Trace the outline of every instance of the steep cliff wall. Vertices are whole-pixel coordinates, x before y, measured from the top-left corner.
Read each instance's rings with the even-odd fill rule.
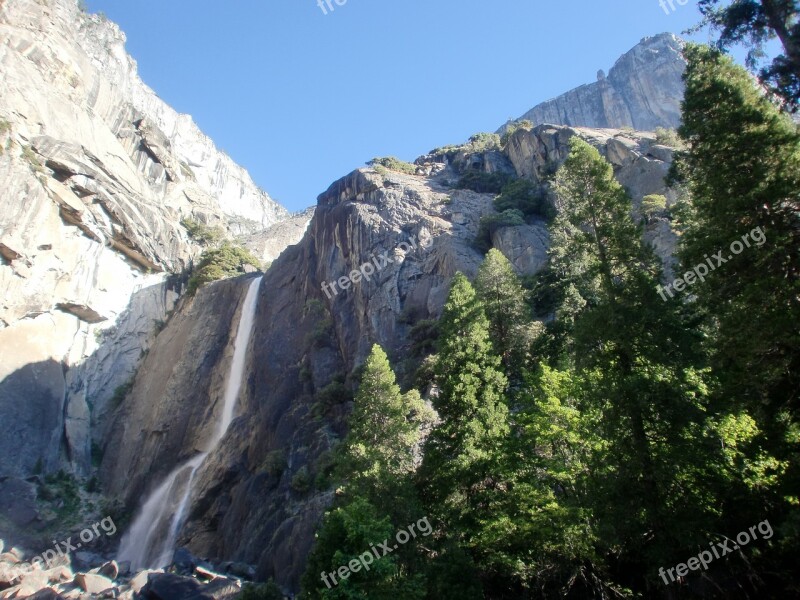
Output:
[[[619,59],[606,75],[600,70],[597,82],[581,86],[562,95],[538,105],[523,115],[519,120],[529,120],[536,124],[548,124],[602,128],[614,128],[629,127],[643,131],[651,131],[657,127],[674,128],[680,125],[680,106],[683,96],[684,86],[681,78],[686,65],[681,53],[682,41],[673,34],[660,34],[645,39]]]
[[[385,347],[404,382],[410,383],[421,358],[412,333],[414,323],[439,316],[455,271],[474,275],[483,257],[472,245],[481,216],[493,213],[492,196],[452,187],[465,169],[506,170],[536,180],[566,159],[570,136],[579,135],[598,147],[614,165],[617,176],[632,192],[635,212],[643,194],[662,193],[675,200],[663,181],[671,159],[671,150],[657,144],[653,136],[606,130],[544,126],[515,132],[505,150],[422,157],[416,176],[361,168],[338,181],[319,197],[316,212],[302,242],[278,257],[262,281],[253,343],[236,418],[219,450],[207,460],[196,486],[189,517],[178,541],[197,555],[219,560],[236,560],[257,565],[259,574],[296,589],[318,519],[332,498],[326,482],[327,452],[342,433],[350,404],[336,383],[352,384],[372,343]],[[142,491],[157,484],[154,475],[167,473],[202,444],[202,430],[192,424],[218,393],[219,378],[194,376],[197,364],[187,362],[188,375],[170,375],[182,385],[167,387],[161,369],[150,375],[147,362],[131,394],[113,420],[119,424],[108,438],[102,477],[108,487],[135,506]],[[535,273],[545,264],[548,239],[546,224],[537,221],[521,226],[500,228],[492,241],[525,274]],[[148,360],[159,364],[158,356],[175,356],[182,365],[190,353],[171,347],[176,337],[171,325],[158,338]],[[376,267],[375,274],[338,292],[324,292],[321,284],[333,282],[370,261]],[[230,323],[229,309],[214,313],[224,302],[192,305],[192,319],[198,324],[215,319]],[[224,336],[206,334],[193,337],[191,353],[203,362]],[[666,222],[652,227],[647,235],[662,242],[664,257],[675,240]],[[138,457],[143,443],[155,457]],[[196,389],[177,390],[196,381]],[[412,239],[417,248],[402,245]],[[239,294],[247,287],[240,281]]]
[[[180,223],[184,218],[225,228],[231,236],[257,233],[289,216],[287,212],[254,184],[245,171],[217,149],[186,115],[178,115],[138,78],[135,62],[124,52],[125,37],[113,22],[81,12],[77,0],[15,0],[0,2],[0,286],[0,419],[16,434],[0,438],[0,477],[27,477],[38,464],[46,474],[63,467],[84,475],[89,472],[92,424],[102,424],[111,398],[131,377],[161,322],[167,319],[182,288],[179,276],[202,251]]]

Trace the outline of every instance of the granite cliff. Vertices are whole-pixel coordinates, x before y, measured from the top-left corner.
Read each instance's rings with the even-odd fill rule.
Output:
[[[2,211],[0,215],[0,287],[0,416],[9,429],[0,440],[0,504],[7,519],[0,534],[25,542],[52,529],[55,520],[37,510],[41,477],[63,469],[85,480],[94,475],[117,516],[131,515],[170,472],[205,448],[219,411],[237,325],[250,276],[209,284],[193,298],[182,296],[186,271],[204,248],[184,227],[186,219],[221,228],[271,264],[263,278],[236,416],[221,443],[200,467],[177,543],[197,556],[252,565],[259,579],[275,578],[286,590],[296,590],[319,518],[330,503],[330,450],[342,434],[361,363],[374,342],[385,347],[403,383],[411,385],[428,341],[420,324],[439,316],[454,272],[474,275],[483,257],[473,244],[482,217],[494,214],[493,195],[467,190],[458,183],[467,173],[503,173],[542,184],[567,157],[569,139],[577,134],[602,151],[631,195],[634,215],[646,194],[663,194],[671,204],[678,195],[663,182],[674,153],[649,133],[620,129],[674,126],[680,93],[671,80],[682,71],[674,36],[651,37],[620,60],[605,80],[538,107],[526,117],[545,124],[515,130],[504,144],[451,146],[420,157],[406,173],[376,167],[355,169],[319,196],[316,210],[292,216],[267,196],[184,115],[176,114],[139,80],[119,29],[99,16],[85,15],[72,0],[20,0],[0,3],[0,61],[5,83],[0,90]],[[491,232],[491,242],[526,276],[545,267],[549,242],[546,221],[532,217],[524,225],[500,226]],[[666,217],[648,220],[646,234],[668,266],[676,239]],[[381,265],[373,276],[333,295],[322,287],[372,260]]]
[[[221,228],[229,238],[256,235],[290,217],[287,211],[254,184],[247,172],[216,148],[187,115],[177,114],[140,80],[133,59],[124,52],[125,34],[102,16],[85,14],[75,0],[18,0],[0,3],[0,285],[0,417],[8,433],[0,438],[0,499],[22,478],[64,470],[83,476],[90,475],[92,442],[97,444],[112,398],[119,399],[162,323],[167,319],[183,291],[183,275],[204,248],[184,227],[186,220]],[[271,243],[272,258],[303,234],[295,228]],[[22,511],[14,526],[41,526],[35,511]],[[9,492],[11,503],[20,494]]]
[[[551,124],[600,128],[617,128],[630,127],[636,130],[651,131],[657,127],[674,128],[680,126],[680,104],[682,100],[684,87],[682,77],[686,64],[681,52],[683,42],[673,34],[665,33],[646,38],[619,59],[606,75],[601,69],[596,82],[578,87],[555,98],[539,104],[521,116],[518,120],[528,120],[535,124]]]
[[[302,241],[284,252],[265,274],[261,287],[256,323],[237,416],[218,451],[210,456],[201,470],[179,543],[195,554],[217,560],[234,560],[255,565],[260,578],[274,578],[288,589],[296,589],[317,522],[332,496],[326,485],[332,443],[342,435],[349,401],[347,392],[372,344],[380,343],[389,353],[401,378],[409,385],[421,359],[419,322],[439,316],[453,275],[458,270],[474,276],[483,257],[472,245],[482,216],[494,213],[493,196],[458,188],[457,182],[468,170],[503,171],[539,182],[567,157],[569,137],[577,134],[594,145],[613,163],[617,177],[632,193],[634,213],[645,194],[659,193],[674,201],[676,195],[663,181],[672,159],[672,149],[659,145],[653,135],[611,130],[543,126],[515,131],[504,148],[474,152],[469,146],[436,152],[418,159],[416,176],[367,167],[350,173],[320,195],[316,212]],[[193,456],[207,434],[203,418],[218,405],[235,312],[247,285],[247,279],[210,285],[203,303],[181,309],[158,337],[108,435],[101,477],[108,491],[133,508],[179,463]],[[525,225],[500,227],[491,242],[512,260],[522,274],[534,274],[546,264],[548,243],[546,223],[535,219]],[[323,292],[322,287],[383,254],[390,261],[372,277],[335,294]],[[653,220],[646,233],[666,259],[675,239],[666,220]],[[171,355],[180,368],[158,367]],[[400,244],[413,238],[418,248],[410,250]]]

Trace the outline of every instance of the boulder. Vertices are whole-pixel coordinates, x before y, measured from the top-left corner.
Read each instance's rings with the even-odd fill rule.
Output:
[[[203,587],[201,583],[193,578],[167,573],[153,573],[148,576],[147,585],[141,589],[141,594],[146,598],[152,600],[183,600],[190,597],[194,597],[198,595]]]
[[[65,597],[52,588],[45,588],[40,590],[33,594],[34,595],[29,596],[27,600],[66,600]]]
[[[71,569],[66,566],[57,566],[43,572],[49,583],[54,584],[70,582],[74,580],[74,575]]]
[[[120,570],[118,563],[113,560],[97,568],[90,571],[88,571],[92,574],[96,574],[104,576],[111,580],[115,580],[119,576]]]
[[[139,594],[144,587],[148,584],[149,577],[154,574],[163,573],[163,570],[145,570],[136,574],[131,580],[129,584],[134,593]]]
[[[114,586],[113,581],[101,575],[86,573],[80,573],[76,575],[75,574],[74,583],[84,591],[90,594],[99,594],[106,591]]]
[[[214,581],[202,587],[199,592],[184,599],[186,600],[233,600],[239,597],[242,591],[241,583],[236,580],[222,578]]]

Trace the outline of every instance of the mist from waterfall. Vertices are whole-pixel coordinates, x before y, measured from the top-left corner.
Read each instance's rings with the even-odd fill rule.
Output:
[[[234,345],[234,351],[225,386],[222,411],[207,450],[195,456],[179,466],[150,494],[130,528],[122,539],[118,554],[118,560],[131,562],[131,569],[162,568],[171,563],[177,538],[189,508],[195,476],[207,457],[216,450],[232,421],[245,370],[247,354],[258,302],[258,292],[262,278],[258,277],[251,282],[242,307]]]

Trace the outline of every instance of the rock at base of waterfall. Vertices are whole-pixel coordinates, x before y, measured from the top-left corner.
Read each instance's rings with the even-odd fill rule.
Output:
[[[111,580],[115,580],[119,576],[120,570],[119,566],[116,561],[112,560],[104,564],[100,567],[93,569],[88,572],[91,574],[95,574],[100,575],[106,577]]]
[[[101,575],[86,573],[78,573],[74,579],[74,583],[84,591],[90,594],[100,594],[114,587],[113,581],[108,578]]]
[[[129,584],[134,593],[139,594],[148,584],[150,576],[156,574],[162,574],[164,570],[145,570],[138,573],[130,580]]]
[[[153,573],[148,575],[148,583],[141,591],[141,595],[149,600],[234,600],[241,592],[241,585],[238,581],[224,578],[217,579],[205,585],[193,578],[166,573]]]
[[[67,600],[66,597],[51,588],[44,588],[29,596],[27,600]]]

